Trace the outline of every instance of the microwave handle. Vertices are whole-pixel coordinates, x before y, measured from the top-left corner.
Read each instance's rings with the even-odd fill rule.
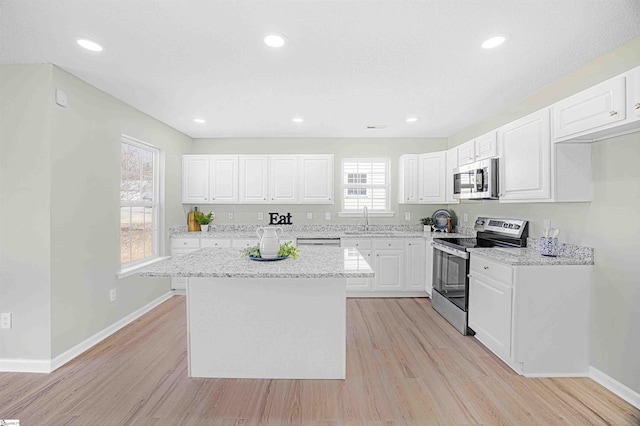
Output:
[[[476,191],[480,192],[483,191],[484,185],[483,179],[485,174],[483,169],[476,169],[475,172],[475,187]]]

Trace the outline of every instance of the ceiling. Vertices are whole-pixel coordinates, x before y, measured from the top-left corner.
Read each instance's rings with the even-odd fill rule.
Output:
[[[227,0],[0,0],[0,63],[52,63],[193,138],[246,137],[446,137],[500,111],[640,34],[640,2],[636,0],[425,0],[421,1],[331,0],[257,1]],[[262,41],[268,32],[284,33],[288,42],[282,49],[269,48]],[[102,53],[87,52],[74,43],[77,37],[87,37],[105,45]],[[509,35],[506,44],[492,50],[481,49],[480,43],[496,33]],[[387,125],[384,129],[368,130],[369,125]],[[196,117],[207,119],[205,125],[193,122]],[[293,117],[304,117],[303,123],[293,123]],[[413,115],[419,121],[406,122]]]

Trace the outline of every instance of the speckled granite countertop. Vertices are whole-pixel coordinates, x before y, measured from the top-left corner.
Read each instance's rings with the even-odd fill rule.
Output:
[[[361,226],[335,225],[313,225],[309,226],[297,226],[291,227],[283,226],[284,234],[279,238],[283,241],[293,240],[297,238],[424,238],[428,240],[435,238],[455,238],[474,237],[466,233],[458,233],[424,232],[422,226],[403,225],[371,226],[369,232],[363,230]],[[188,232],[185,226],[170,228],[171,238],[196,238],[219,239],[259,239],[255,231],[260,225],[223,226],[211,227],[209,232]]]
[[[203,248],[182,256],[175,256],[147,267],[140,270],[140,276],[187,277],[273,278],[370,278],[374,276],[374,272],[357,250],[353,248],[321,247],[310,246],[300,248],[297,259],[289,258],[277,261],[254,261],[242,255],[242,250],[235,248]]]
[[[530,245],[525,248],[468,248],[467,250],[473,256],[479,256],[497,262],[513,266],[553,266],[594,265],[593,249],[585,247],[581,247],[577,250],[573,251],[565,249],[560,256],[554,257],[549,257],[541,255],[537,245]]]

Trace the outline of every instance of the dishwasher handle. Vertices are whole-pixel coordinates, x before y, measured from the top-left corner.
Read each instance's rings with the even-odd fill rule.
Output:
[[[329,246],[340,247],[340,238],[297,238],[297,246]]]

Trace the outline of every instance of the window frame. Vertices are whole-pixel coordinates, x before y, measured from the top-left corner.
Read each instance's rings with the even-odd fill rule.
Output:
[[[345,208],[345,193],[348,188],[365,188],[369,189],[380,188],[384,188],[386,193],[385,206],[385,210],[378,210],[368,209],[368,213],[369,217],[391,217],[395,216],[395,212],[391,211],[391,162],[389,157],[363,157],[361,158],[353,157],[343,158],[341,164],[340,186],[341,196],[341,211],[337,213],[339,217],[360,217],[364,214],[362,209],[357,210]],[[345,183],[345,163],[384,163],[385,167],[385,185],[366,183]]]
[[[120,259],[120,272],[116,275],[120,278],[131,275],[137,269],[163,259],[161,256],[161,247],[160,243],[163,236],[160,222],[164,203],[161,197],[161,152],[160,148],[152,144],[124,134],[122,134],[120,140],[120,150],[122,150],[122,145],[125,144],[144,150],[151,152],[153,156],[153,201],[127,201],[120,199],[119,210],[121,216],[123,207],[151,207],[153,224],[152,231],[152,254],[143,258],[127,262],[122,264],[122,239],[121,222],[119,223],[120,249],[119,253]],[[120,170],[120,188],[122,188],[122,170]],[[129,248],[131,251],[131,244]]]

